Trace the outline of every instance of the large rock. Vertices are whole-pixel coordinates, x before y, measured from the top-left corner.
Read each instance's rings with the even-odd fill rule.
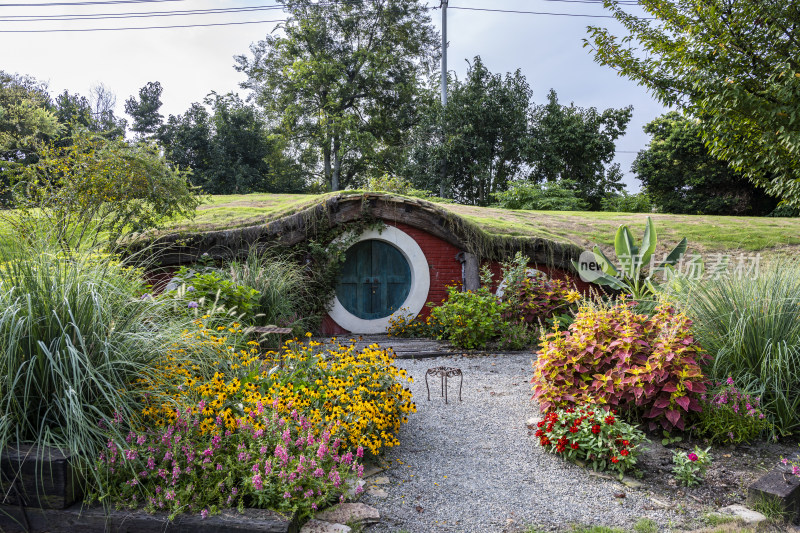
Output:
[[[746,525],[756,525],[766,520],[766,517],[760,513],[749,509],[741,505],[731,505],[720,509],[720,513],[735,516],[741,519]]]
[[[349,523],[357,523],[366,525],[376,523],[380,521],[380,515],[377,509],[362,503],[344,503],[318,513],[315,518],[323,521],[342,524]]]
[[[313,519],[308,522],[300,529],[300,533],[350,533],[351,529],[349,526],[341,524],[322,521],[317,519]]]

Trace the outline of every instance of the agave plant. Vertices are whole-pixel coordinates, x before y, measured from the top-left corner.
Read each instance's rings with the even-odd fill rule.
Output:
[[[657,285],[653,278],[655,274],[662,272],[678,263],[687,249],[687,239],[683,238],[675,248],[665,256],[664,260],[653,268],[648,268],[657,246],[657,234],[651,218],[648,216],[641,245],[637,246],[627,226],[621,224],[615,235],[614,246],[619,266],[615,265],[597,245],[593,248],[594,261],[600,268],[599,272],[588,267],[585,262],[578,263],[573,260],[573,265],[583,278],[597,284],[628,293],[636,300],[651,298],[657,291]]]

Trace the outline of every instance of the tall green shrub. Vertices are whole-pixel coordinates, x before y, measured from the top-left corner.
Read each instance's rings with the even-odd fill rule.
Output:
[[[761,397],[762,401],[761,409],[770,416],[778,432],[784,435],[800,431],[800,265],[783,263],[764,268],[755,276],[748,278],[733,276],[701,282],[681,281],[672,284],[675,298],[694,322],[695,338],[713,356],[707,370],[711,378],[721,381],[731,376],[740,388]]]
[[[139,379],[147,379],[155,364],[186,324],[173,324],[161,318],[162,307],[151,298],[142,297],[144,285],[138,272],[124,267],[108,255],[93,252],[65,255],[50,241],[46,241],[4,246],[0,251],[0,411],[0,450],[23,444],[51,446],[74,453],[79,465],[94,458],[104,444],[109,421],[116,417],[135,420],[140,397],[137,385]]]

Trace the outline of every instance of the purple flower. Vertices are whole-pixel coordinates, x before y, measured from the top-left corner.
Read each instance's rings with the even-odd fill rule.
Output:
[[[198,308],[199,306],[198,302],[194,301],[191,301],[187,304],[188,308],[193,309]]]
[[[263,482],[262,478],[260,474],[255,474],[252,478],[252,483],[255,490],[262,490],[263,488]]]
[[[733,385],[734,383],[733,377],[729,376],[726,381],[727,384],[729,385]]]
[[[200,515],[201,515],[201,519],[205,519],[207,518],[209,514],[208,510],[204,508],[201,512]]]
[[[699,459],[697,455],[694,453],[690,453],[688,454],[687,455],[687,459],[688,459],[693,462],[697,461]]]
[[[187,292],[191,292],[195,291],[195,288],[192,286],[190,286],[186,288]]]

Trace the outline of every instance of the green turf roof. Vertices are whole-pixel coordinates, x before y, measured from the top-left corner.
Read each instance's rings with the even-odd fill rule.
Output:
[[[686,236],[690,245],[690,250],[704,255],[737,252],[760,253],[768,257],[800,257],[800,218],[737,217],[652,214],[659,236],[660,247],[670,247]],[[647,215],[625,213],[534,211],[487,208],[440,203],[435,205],[478,225],[488,236],[539,237],[558,243],[571,243],[587,249],[597,243],[606,249],[611,247],[614,233],[620,224],[627,224],[637,237],[641,236]],[[261,225],[304,210],[335,195],[362,194],[356,191],[318,195],[284,194],[262,194],[211,196],[209,202],[199,208],[195,219],[176,221],[166,228],[166,232],[199,233]]]

